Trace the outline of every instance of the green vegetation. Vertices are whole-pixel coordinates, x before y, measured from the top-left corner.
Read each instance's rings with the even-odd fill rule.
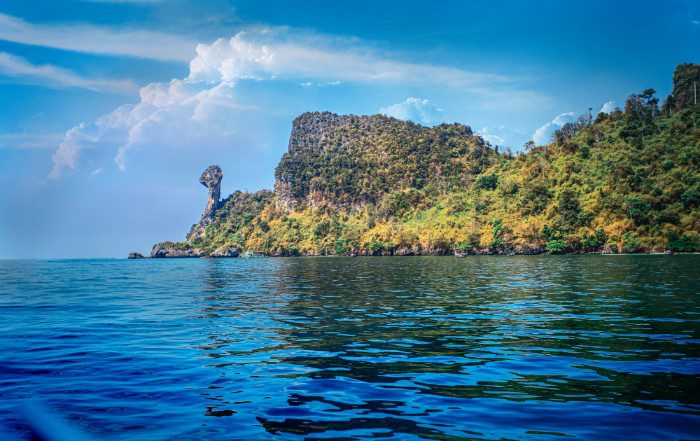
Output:
[[[700,65],[680,65],[674,76],[674,91],[661,108],[651,88],[629,98],[624,109],[607,114],[586,114],[555,133],[549,146],[528,145],[526,152],[515,155],[493,148],[463,124],[445,124],[429,128],[383,116],[340,116],[328,113],[306,113],[295,120],[288,150],[276,170],[275,192],[235,193],[225,200],[198,246],[208,253],[226,243],[275,255],[320,254],[408,254],[487,253],[697,251],[700,243],[700,131],[696,125],[700,109],[691,98],[693,81],[700,83]]]

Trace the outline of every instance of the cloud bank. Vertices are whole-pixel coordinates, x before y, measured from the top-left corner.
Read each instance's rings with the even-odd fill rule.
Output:
[[[525,135],[520,130],[514,129],[504,124],[496,126],[484,127],[478,131],[478,134],[487,141],[493,145],[515,147],[518,142]]]
[[[66,69],[49,64],[35,65],[23,58],[0,51],[0,75],[17,78],[22,82],[56,88],[80,88],[97,92],[128,93],[135,91],[138,87],[130,80],[110,80],[86,78]]]
[[[602,105],[599,111],[599,113],[601,112],[607,114],[609,114],[613,112],[617,107],[616,102],[614,101],[608,101]]]
[[[58,49],[102,55],[123,56],[164,61],[186,62],[192,58],[195,43],[178,35],[139,30],[120,29],[84,24],[59,25],[51,24],[33,24],[7,14],[0,13],[0,40],[29,45],[40,46]]]
[[[253,79],[312,79],[330,82],[379,82],[436,84],[467,87],[471,85],[513,81],[507,77],[468,71],[447,66],[414,63],[395,60],[385,54],[373,52],[351,40],[342,40],[289,31],[283,28],[245,31],[240,32],[230,39],[220,39],[211,44],[199,44],[196,49],[197,56],[190,63],[190,80],[210,82],[227,81],[246,78]]]
[[[401,120],[410,121],[426,126],[430,126],[444,121],[444,111],[431,103],[426,99],[408,97],[405,101],[379,109],[379,113],[396,118]]]
[[[81,160],[90,159],[91,168],[103,167],[104,160],[111,157],[122,171],[126,168],[130,151],[155,146],[162,148],[183,148],[187,146],[227,145],[249,128],[243,121],[252,108],[239,102],[235,92],[242,82],[262,82],[299,86],[306,83],[336,85],[342,83],[440,84],[461,87],[476,83],[483,85],[510,81],[505,77],[468,71],[446,66],[438,66],[400,61],[366,49],[353,40],[341,40],[277,28],[252,30],[238,33],[229,39],[220,39],[210,44],[197,44],[196,55],[189,63],[189,76],[164,83],[151,83],[140,90],[140,101],[135,104],[126,104],[92,122],[83,122],[70,129],[52,158],[54,165],[48,177],[54,179],[79,169]],[[388,108],[384,111],[405,119],[414,118],[422,123],[431,124],[441,120],[442,111],[425,100],[411,98]]]
[[[563,127],[567,123],[576,121],[575,113],[571,112],[567,112],[559,115],[549,122],[541,126],[533,133],[532,138],[536,145],[545,145],[550,143],[553,133],[557,130]]]

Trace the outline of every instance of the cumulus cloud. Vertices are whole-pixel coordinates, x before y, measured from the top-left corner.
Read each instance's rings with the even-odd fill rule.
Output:
[[[83,24],[33,24],[13,16],[0,13],[0,40],[23,44],[96,54],[124,56],[165,61],[174,61],[185,62],[191,59],[196,43],[178,35],[139,30],[120,29]]]
[[[515,147],[523,136],[523,134],[520,130],[514,129],[504,124],[496,126],[484,127],[477,133],[488,142],[494,145]]]
[[[199,44],[196,49],[197,56],[190,63],[190,79],[210,82],[225,81],[243,78],[268,79],[312,78],[334,84],[341,82],[384,82],[438,84],[458,86],[511,81],[508,77],[471,71],[445,66],[414,63],[394,60],[384,54],[377,53],[359,45],[353,40],[338,40],[278,28],[240,32],[230,39],[220,39],[211,44]]]
[[[80,123],[67,132],[65,138],[52,158],[54,165],[49,177],[55,180],[67,171],[76,169],[81,155],[88,150],[99,150],[96,154],[112,155],[120,170],[125,170],[128,152],[134,149],[155,145],[170,147],[216,143],[225,144],[236,131],[236,120],[232,113],[243,108],[233,100],[234,82],[222,82],[211,88],[204,84],[185,80],[173,80],[169,83],[153,83],[140,90],[140,103],[124,105],[90,123]]]
[[[436,124],[444,120],[444,111],[431,103],[426,99],[410,97],[402,102],[391,105],[380,109],[378,112],[398,119],[409,121],[428,126]]]
[[[246,130],[239,120],[246,117],[240,110],[248,108],[237,101],[235,90],[239,83],[267,81],[299,86],[307,83],[330,86],[345,83],[439,84],[443,86],[464,87],[470,84],[486,85],[510,80],[500,76],[472,72],[447,66],[438,66],[400,61],[364,48],[354,40],[323,37],[282,28],[241,31],[229,39],[220,39],[210,44],[197,44],[196,55],[189,63],[189,76],[164,83],[154,83],[140,89],[140,102],[122,106],[92,122],[83,122],[70,129],[53,157],[53,167],[49,178],[57,178],[78,168],[82,156],[89,152],[91,156],[110,154],[121,170],[125,169],[130,151],[155,145],[165,148],[185,145],[225,143],[239,130]],[[432,124],[441,120],[443,111],[425,100],[410,98],[381,111],[400,118],[414,120],[424,124]]]
[[[613,112],[617,107],[616,102],[611,100],[607,102],[602,105],[599,111],[599,113],[601,112],[607,114],[609,114]]]
[[[89,78],[81,76],[69,70],[49,64],[37,65],[31,63],[25,59],[5,52],[0,52],[0,75],[15,78],[24,83],[37,84],[54,88],[80,88],[98,92],[127,93],[135,91],[137,86],[131,81],[125,80],[110,80]]]
[[[559,115],[549,122],[541,126],[533,133],[532,138],[536,145],[545,145],[549,143],[554,132],[562,127],[567,123],[576,121],[575,113],[571,112],[567,112]]]

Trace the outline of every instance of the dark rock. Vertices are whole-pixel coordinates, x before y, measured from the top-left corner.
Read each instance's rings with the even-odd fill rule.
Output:
[[[216,165],[212,165],[204,171],[200,178],[200,183],[209,189],[209,193],[208,202],[200,221],[192,227],[187,239],[190,241],[199,237],[204,237],[207,226],[212,222],[214,214],[219,207],[220,203],[221,183],[223,176],[220,166]]]
[[[136,252],[132,252],[128,255],[128,259],[142,259],[146,257],[140,253]]]
[[[687,63],[678,65],[674,73],[673,82],[673,90],[664,103],[662,107],[662,112],[670,112],[675,113],[687,108],[694,108],[697,104],[697,88],[700,82],[700,64]]]
[[[182,248],[171,242],[163,242],[155,245],[152,250],[151,255],[152,258],[196,258],[203,257],[206,255],[202,250],[194,248]]]
[[[243,252],[240,248],[233,246],[227,246],[225,245],[220,247],[212,253],[211,252],[210,257],[219,258],[234,258],[238,257]]]

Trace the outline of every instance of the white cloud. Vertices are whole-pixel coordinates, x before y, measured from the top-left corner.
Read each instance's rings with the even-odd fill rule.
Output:
[[[195,43],[178,35],[139,30],[120,29],[83,24],[33,24],[12,16],[0,13],[0,40],[23,44],[96,54],[123,56],[166,61],[189,61],[194,53]]]
[[[36,149],[47,148],[54,149],[57,143],[63,139],[64,135],[59,133],[5,133],[0,135],[0,148],[11,149]]]
[[[413,63],[394,60],[384,54],[380,54],[358,45],[355,40],[341,40],[296,32],[281,28],[240,32],[230,39],[220,39],[211,44],[201,44],[196,47],[197,56],[190,63],[190,80],[216,82],[243,78],[262,79],[315,79],[331,83],[344,82],[383,82],[437,84],[455,87],[509,81],[513,79],[496,75],[473,72],[446,66]]]
[[[601,112],[607,114],[609,114],[613,112],[617,107],[616,102],[611,100],[607,102],[602,105],[599,111],[599,113]]]
[[[77,168],[81,155],[87,150],[93,151],[93,156],[110,155],[121,170],[125,169],[129,150],[155,145],[174,148],[205,143],[225,143],[235,132],[236,122],[231,112],[242,108],[234,102],[232,91],[235,86],[233,82],[225,82],[209,88],[205,84],[173,79],[170,83],[153,83],[140,90],[141,101],[137,104],[124,105],[90,123],[81,123],[68,131],[65,138],[52,158],[54,165],[49,177],[55,180],[66,172]]]
[[[426,125],[433,125],[443,121],[444,117],[444,111],[429,102],[429,100],[409,97],[405,101],[382,108],[378,112],[401,120],[412,121],[419,124]]]
[[[308,83],[329,86],[347,82],[362,83],[434,84],[464,90],[469,86],[486,88],[490,85],[510,80],[500,76],[471,72],[451,67],[403,62],[361,47],[356,40],[322,37],[282,28],[270,29],[256,29],[238,33],[231,39],[220,39],[211,44],[198,44],[196,54],[189,64],[190,73],[185,79],[174,79],[167,83],[153,83],[140,90],[140,102],[122,106],[92,122],[81,123],[70,129],[53,157],[54,166],[49,178],[57,178],[78,168],[82,156],[88,153],[90,157],[110,155],[122,171],[126,166],[129,151],[156,145],[163,148],[181,148],[187,145],[231,144],[232,135],[250,130],[239,121],[246,116],[234,93],[237,84],[243,81],[272,81],[296,86]],[[406,101],[381,110],[398,117],[415,120],[425,124],[437,123],[443,116],[443,111],[424,100],[410,98]]]
[[[102,173],[103,171],[103,169],[102,168],[98,168],[94,170],[91,173],[92,176],[96,176]]]
[[[79,88],[99,92],[107,92],[128,93],[136,90],[136,86],[132,81],[124,80],[111,80],[87,78],[79,75],[69,70],[53,65],[35,65],[23,58],[0,51],[0,75],[15,78],[24,83],[37,84],[54,88]]]
[[[93,3],[143,3],[147,4],[152,3],[158,3],[166,1],[167,0],[84,0],[82,1]]]
[[[519,130],[510,128],[509,126],[503,124],[498,126],[484,127],[478,131],[478,134],[487,141],[493,145],[515,147],[523,136],[523,132]]]
[[[536,145],[545,145],[550,143],[552,135],[555,131],[563,127],[567,123],[576,121],[575,113],[571,112],[567,112],[559,115],[549,122],[541,126],[533,133],[532,138]]]

